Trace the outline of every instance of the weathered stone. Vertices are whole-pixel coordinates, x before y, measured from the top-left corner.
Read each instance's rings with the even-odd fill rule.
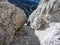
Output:
[[[9,43],[13,41],[14,35],[17,29],[22,27],[22,24],[23,26],[26,20],[26,16],[22,10],[17,7],[16,7],[12,4],[8,3],[10,2],[3,3],[5,2],[1,2],[0,5],[0,45],[9,45]]]
[[[60,45],[60,39],[59,41],[60,36],[60,32],[59,34],[60,30],[60,25],[59,27],[60,23],[60,0],[42,0],[41,4],[39,4],[37,8],[31,15],[28,20],[29,23],[30,21],[30,26],[34,29],[36,29],[35,32],[35,33],[41,42],[41,45]],[[41,30],[41,25],[42,27],[43,30]],[[47,26],[47,28],[45,27]],[[38,13],[38,14],[37,15],[37,13]],[[31,19],[32,20],[30,20],[30,19]],[[47,25],[47,24],[48,24],[49,25]],[[44,27],[46,28],[43,28]]]

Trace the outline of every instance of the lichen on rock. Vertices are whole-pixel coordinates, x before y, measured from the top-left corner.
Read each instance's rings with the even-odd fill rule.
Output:
[[[8,2],[4,3],[5,2],[1,2],[0,5],[0,45],[9,45],[9,43],[13,41],[14,35],[17,29],[22,27],[24,24],[26,20],[26,16],[24,12],[20,9],[12,4]]]

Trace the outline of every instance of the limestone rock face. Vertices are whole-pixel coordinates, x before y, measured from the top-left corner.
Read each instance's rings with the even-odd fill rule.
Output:
[[[36,30],[35,33],[41,42],[39,43],[42,45],[60,45],[60,25],[59,27],[60,23],[54,23],[56,24],[52,23],[48,25],[50,25],[50,27],[46,28],[45,31],[40,30]]]
[[[31,14],[28,20],[28,23],[30,23],[30,25],[34,30],[35,28],[35,33],[41,42],[41,45],[60,45],[60,32],[59,34],[60,30],[60,25],[59,27],[60,23],[60,0],[41,0],[41,2],[38,6],[36,10]]]
[[[46,21],[49,21],[49,22],[60,22],[59,17],[60,17],[59,13],[60,14],[60,11],[59,11],[60,10],[60,7],[59,7],[60,6],[59,3],[60,3],[60,1],[59,0],[42,0],[41,3],[38,5],[37,9],[30,16],[28,20],[28,22],[30,22],[30,25],[32,25],[33,22],[34,22],[35,17],[38,17],[39,18],[39,17],[44,17],[44,18]],[[41,15],[39,16],[39,15]],[[45,16],[45,15],[47,15]],[[47,17],[46,17],[47,16]]]
[[[14,6],[15,5],[8,3],[10,2],[3,3],[5,2],[1,2],[0,5],[0,45],[9,45],[10,42],[13,41],[13,38],[16,30],[24,25],[24,24],[26,20],[26,16],[24,12],[20,9],[19,8]]]
[[[32,11],[34,12],[29,16],[28,22],[30,22],[30,24],[33,23],[35,17],[39,15],[41,15],[39,14],[43,12],[40,10],[44,10],[44,3],[45,5],[44,0],[41,0],[41,1],[36,9],[37,10]],[[43,7],[43,8],[42,9],[42,7]]]

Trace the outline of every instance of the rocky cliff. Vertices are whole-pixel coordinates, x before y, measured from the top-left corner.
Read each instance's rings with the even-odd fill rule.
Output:
[[[41,42],[40,41],[41,45],[60,45],[60,32],[59,34],[60,30],[60,25],[59,27],[60,23],[60,0],[41,0],[41,2],[37,8],[29,17],[28,22],[31,27],[31,28],[35,29],[35,33]]]
[[[4,0],[0,1],[0,45],[60,45],[60,7],[59,3],[60,5],[60,0],[41,0],[41,2],[38,6],[36,10],[29,16],[28,23],[30,26],[25,26],[27,25],[23,23],[26,21],[26,17],[23,11],[17,7],[12,4],[8,2],[1,2]]]

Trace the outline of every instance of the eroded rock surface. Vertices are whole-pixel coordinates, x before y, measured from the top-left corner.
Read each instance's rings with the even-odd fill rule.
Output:
[[[60,25],[59,27],[60,23],[60,0],[41,0],[41,2],[37,8],[31,15],[28,20],[28,23],[30,23],[30,25],[34,30],[35,28],[35,33],[41,42],[41,45],[60,45],[60,39],[59,41],[60,35],[59,31],[60,33]],[[45,27],[47,26],[47,28]],[[47,24],[48,24],[49,25],[47,25]],[[43,28],[44,27],[46,28]],[[43,30],[42,31],[42,29],[43,29]],[[56,36],[56,34],[57,34],[57,35]],[[57,41],[57,42],[56,43],[56,41]]]
[[[24,12],[20,9],[19,8],[14,6],[15,5],[8,3],[10,2],[0,2],[0,45],[9,45],[9,43],[13,41],[14,35],[17,29],[22,27],[24,24],[26,20],[26,16]],[[3,1],[4,0],[2,0],[2,1]]]

